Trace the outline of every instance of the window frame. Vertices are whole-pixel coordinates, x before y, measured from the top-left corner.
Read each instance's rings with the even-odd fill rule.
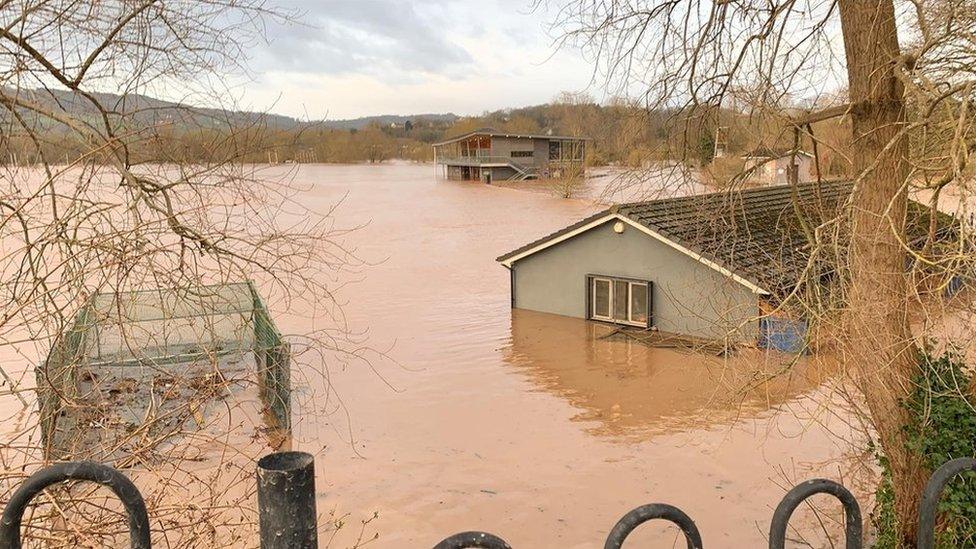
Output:
[[[557,161],[561,160],[562,150],[561,141],[557,140],[549,140],[549,148],[548,161]]]
[[[627,303],[628,315],[628,321],[634,325],[650,327],[650,323],[651,285],[649,281],[628,281],[628,298]],[[634,314],[633,308],[634,302],[634,287],[643,287],[646,293],[644,299],[645,317],[644,322],[633,320]]]
[[[620,325],[648,328],[653,327],[653,282],[649,280],[607,275],[590,274],[585,277],[586,301],[586,319]],[[646,322],[633,321],[633,286],[644,286],[646,290]],[[627,309],[626,319],[619,319],[614,317],[614,303],[616,282],[627,282],[627,295],[626,299]],[[608,316],[598,315],[595,310],[597,281],[606,282],[609,288],[608,301]]]
[[[589,295],[588,301],[590,310],[590,317],[595,320],[600,320],[609,322],[613,322],[613,279],[608,277],[594,276],[588,279]],[[596,300],[597,282],[606,282],[608,290],[607,297],[607,316],[599,316],[596,311]]]

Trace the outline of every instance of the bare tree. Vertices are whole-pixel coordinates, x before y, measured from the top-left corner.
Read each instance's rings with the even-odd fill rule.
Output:
[[[716,125],[716,115],[748,120],[756,127],[779,128],[770,134],[799,148],[801,141],[811,143],[818,158],[827,149],[845,159],[855,180],[854,190],[843,216],[807,228],[811,253],[839,267],[841,303],[826,315],[821,302],[801,303],[802,308],[836,328],[844,361],[850,366],[891,469],[902,544],[914,544],[917,502],[928,471],[917,454],[906,447],[907,413],[899,403],[907,399],[920,372],[916,344],[924,334],[912,332],[913,316],[923,300],[905,267],[945,271],[950,264],[966,260],[964,252],[935,256],[930,247],[921,255],[906,243],[906,210],[910,191],[929,190],[933,206],[938,206],[938,192],[949,184],[965,190],[973,183],[969,159],[975,147],[973,116],[976,63],[972,3],[964,0],[784,0],[762,1],[569,0],[558,2],[552,28],[564,44],[582,47],[599,60],[598,73],[609,88],[641,96],[648,110],[671,113],[672,132],[685,142],[676,159],[682,160],[702,131]],[[814,132],[814,125],[840,117],[849,121],[852,132],[849,148],[839,149]],[[807,295],[800,280],[792,297]],[[843,40],[843,52],[834,46],[838,37]],[[959,241],[956,251],[967,248]]]
[[[555,195],[561,198],[573,198],[585,185],[585,162],[568,163],[560,171],[560,173],[549,181],[549,185]]]
[[[219,85],[227,75],[246,76],[247,51],[262,38],[263,23],[269,18],[288,18],[291,14],[274,10],[263,0],[109,0],[92,3],[69,0],[8,0],[0,2],[0,305],[0,350],[3,354],[4,395],[19,398],[30,410],[34,389],[29,376],[67,332],[76,312],[94,296],[159,287],[177,291],[207,284],[253,280],[285,306],[305,299],[336,320],[332,327],[306,336],[319,349],[341,349],[348,334],[333,294],[338,274],[356,261],[341,244],[344,230],[337,227],[330,211],[310,213],[294,198],[301,190],[287,171],[244,164],[241,159],[264,156],[254,148],[265,127],[264,115],[234,113],[230,90]],[[179,546],[240,545],[242,520],[254,520],[247,512],[251,455],[243,463],[232,443],[216,454],[236,461],[205,475],[194,471],[192,457],[176,454],[167,473],[152,470],[145,454],[135,451],[121,464],[148,467],[153,481],[146,495],[155,520],[164,522],[165,542]],[[45,459],[37,437],[36,414],[23,424],[5,424],[0,481],[5,494]],[[90,527],[50,531],[38,514],[27,532],[53,545],[99,544],[118,531],[118,522],[90,518]],[[207,161],[187,163],[185,151],[153,149],[188,130],[200,130]],[[70,518],[65,504],[88,502],[96,512],[105,508],[81,495],[54,503],[54,517]],[[227,383],[195,393],[206,398],[223,398]],[[212,449],[229,441],[211,431],[201,446]],[[197,415],[201,403],[191,401],[179,415]],[[148,445],[159,446],[144,431],[136,430]],[[160,414],[144,418],[143,426],[162,420]],[[77,407],[86,403],[65,397],[65,405]],[[165,104],[150,97],[161,94],[174,101]],[[148,148],[153,159],[167,162],[145,163]],[[167,490],[188,490],[183,494],[164,495]],[[36,391],[47,390],[42,376]]]
[[[853,136],[852,160],[857,179],[851,218],[851,241],[849,251],[848,314],[845,338],[849,360],[858,369],[859,383],[891,467],[902,539],[908,544],[915,540],[914,518],[927,474],[917,453],[899,450],[904,446],[904,426],[908,424],[907,413],[899,403],[910,396],[912,384],[919,374],[917,355],[909,327],[909,299],[904,275],[907,253],[904,247],[909,174],[904,85],[894,74],[900,54],[893,3],[889,1],[867,2],[843,1],[839,5],[847,62]]]

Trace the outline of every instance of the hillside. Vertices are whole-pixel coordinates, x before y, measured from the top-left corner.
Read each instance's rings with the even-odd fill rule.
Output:
[[[436,114],[438,113],[424,113],[426,114],[404,115],[385,115],[369,116],[351,119],[331,120],[325,120],[318,123],[327,128],[342,129],[362,129],[370,125],[389,126],[393,125],[402,126],[407,122],[415,123],[419,121],[424,121],[436,124],[448,125],[457,121],[460,117],[452,113]]]
[[[119,95],[108,93],[92,93],[100,103],[113,107],[114,111],[127,113],[139,125],[153,125],[163,123],[175,124],[174,129],[181,130],[197,129],[207,127],[241,127],[259,124],[269,128],[290,129],[302,126],[313,126],[334,129],[362,129],[370,125],[389,126],[394,124],[403,126],[407,121],[424,121],[440,124],[451,124],[460,118],[452,113],[430,113],[411,115],[388,114],[336,120],[303,121],[285,115],[238,110],[219,109],[191,106],[138,94]],[[77,118],[85,119],[100,115],[89,101],[75,92],[55,89],[20,90],[20,95],[37,104],[58,110]]]
[[[790,135],[770,135],[766,129],[754,126],[746,114],[727,111],[683,115],[683,120],[675,120],[675,112],[648,111],[621,101],[600,105],[588,97],[565,94],[548,104],[500,110],[477,116],[461,116],[451,113],[429,113],[410,115],[388,114],[341,120],[303,121],[283,115],[188,106],[143,95],[133,94],[122,96],[104,93],[96,95],[100,102],[115,111],[109,115],[130,130],[138,128],[140,139],[128,144],[132,160],[144,162],[219,162],[223,161],[272,162],[379,162],[393,158],[426,161],[432,160],[431,143],[480,128],[526,133],[554,133],[589,137],[588,158],[591,165],[612,164],[640,167],[650,161],[675,160],[699,166],[712,162],[715,128],[721,126],[728,137],[727,150],[733,157],[761,142],[767,146],[791,145]],[[74,131],[24,108],[18,113],[40,138],[42,150],[49,158],[71,158],[85,150]],[[66,114],[99,127],[101,115],[85,98],[66,90],[21,90],[21,96],[42,107]],[[0,142],[0,162],[33,163],[37,158],[36,143],[8,119],[11,130],[7,139]],[[715,168],[715,177],[722,180],[742,168],[733,162],[724,162]],[[842,168],[827,150],[823,151],[825,173],[833,173]],[[818,133],[835,131],[831,128],[818,128]]]
[[[170,124],[177,130],[261,125],[272,128],[290,129],[298,127],[301,122],[291,117],[274,114],[208,108],[189,106],[138,94],[128,94],[124,96],[108,93],[92,93],[94,97],[103,105],[109,106],[116,113],[124,113],[127,123],[143,126]],[[14,92],[34,103],[85,121],[101,116],[89,101],[76,92],[54,89],[33,89]],[[23,114],[27,120],[40,123],[37,116],[25,110]]]

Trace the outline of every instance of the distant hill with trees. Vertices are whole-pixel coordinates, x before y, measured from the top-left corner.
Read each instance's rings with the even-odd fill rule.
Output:
[[[588,151],[590,165],[612,164],[638,167],[654,161],[675,160],[698,166],[707,166],[716,179],[721,180],[738,170],[737,156],[761,143],[766,146],[792,147],[791,135],[773,135],[763,127],[754,127],[748,114],[728,110],[694,113],[694,124],[681,123],[682,132],[674,132],[676,113],[660,110],[650,111],[626,100],[613,100],[600,104],[585,94],[562,93],[546,104],[486,112],[477,116],[461,116],[451,113],[432,113],[411,115],[383,115],[341,120],[304,121],[283,115],[191,107],[142,95],[99,94],[99,102],[126,114],[115,122],[120,129],[137,126],[144,137],[130,148],[135,160],[143,162],[320,162],[333,163],[380,162],[392,159],[432,161],[432,143],[484,127],[520,133],[552,133],[593,138]],[[25,111],[21,115],[45,137],[41,147],[49,157],[71,161],[87,149],[74,132]],[[73,92],[54,90],[20,91],[38,105],[58,106],[84,120],[103,116]],[[0,137],[0,163],[34,163],[37,150],[26,136],[13,131]],[[727,158],[713,163],[715,133],[720,126],[725,133]],[[843,167],[832,159],[827,149],[822,167],[825,174],[843,172]],[[818,133],[844,135],[850,133],[825,126]],[[117,116],[111,110],[105,116]]]
[[[335,129],[361,129],[375,125],[379,126],[402,127],[408,125],[412,126],[419,121],[436,123],[451,124],[462,117],[452,113],[429,113],[427,114],[401,115],[387,115],[369,116],[350,119],[334,120],[327,120],[320,122],[327,127]]]

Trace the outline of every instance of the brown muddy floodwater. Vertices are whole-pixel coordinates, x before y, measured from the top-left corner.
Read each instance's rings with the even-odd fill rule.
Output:
[[[360,257],[373,263],[339,291],[351,327],[366,332],[372,349],[387,350],[391,360],[375,358],[372,365],[331,366],[330,381],[345,410],[336,412],[322,377],[310,373],[297,395],[295,448],[316,453],[320,512],[333,511],[347,521],[330,546],[350,547],[360,535],[360,521],[379,513],[365,528],[365,537],[379,534],[372,547],[429,547],[451,533],[474,529],[491,530],[519,548],[599,548],[616,520],[635,505],[664,501],[680,506],[696,520],[710,548],[762,547],[773,508],[792,483],[819,475],[847,482],[851,467],[848,422],[825,410],[839,406],[821,367],[803,361],[765,385],[764,376],[782,372],[794,357],[748,350],[731,359],[691,355],[602,336],[610,329],[575,319],[509,309],[509,274],[493,258],[598,209],[592,202],[560,199],[548,194],[472,183],[435,181],[430,165],[384,165],[380,166],[302,166],[294,177],[311,187],[306,206],[324,209],[348,193],[336,216],[342,226],[370,223],[347,238]],[[633,547],[681,547],[674,528],[654,522],[632,536]],[[323,327],[312,315],[278,310],[279,325],[290,334]],[[812,523],[798,513],[798,525]]]
[[[596,178],[581,193],[587,200],[566,200],[532,189],[435,180],[432,165],[378,165],[274,167],[308,189],[302,205],[323,213],[342,201],[334,216],[338,227],[363,226],[345,236],[344,244],[369,264],[333,283],[351,331],[369,347],[369,364],[306,352],[293,361],[294,448],[315,453],[323,546],[346,548],[377,535],[368,548],[425,548],[456,532],[476,529],[494,532],[519,549],[601,548],[609,530],[625,512],[644,503],[667,502],[681,507],[697,521],[709,549],[764,547],[772,510],[792,484],[817,476],[849,483],[864,477],[857,449],[864,450],[827,369],[813,360],[746,349],[730,359],[649,348],[626,338],[606,337],[612,329],[577,319],[510,309],[508,272],[493,258],[600,209],[592,200],[609,178]],[[269,447],[250,431],[223,445],[197,444],[214,459],[191,459],[195,469],[172,476],[137,470],[127,471],[144,490],[157,485],[179,503],[206,501],[205,486],[230,482],[208,476],[231,453],[240,463],[234,486],[252,485],[253,462]],[[302,305],[267,295],[272,314],[285,337],[333,327],[323,307]],[[674,527],[654,522],[637,530],[628,547],[684,547]],[[795,547],[829,547],[810,510],[798,511],[791,538],[810,542]],[[260,411],[252,399],[219,425],[260,425]],[[24,408],[10,396],[0,402],[0,425],[24,422]],[[835,539],[842,529],[833,503],[824,522]],[[253,496],[227,508],[253,514]],[[330,512],[346,524],[335,533],[327,526]],[[162,529],[191,519],[181,514]],[[253,532],[238,533],[252,546]]]

